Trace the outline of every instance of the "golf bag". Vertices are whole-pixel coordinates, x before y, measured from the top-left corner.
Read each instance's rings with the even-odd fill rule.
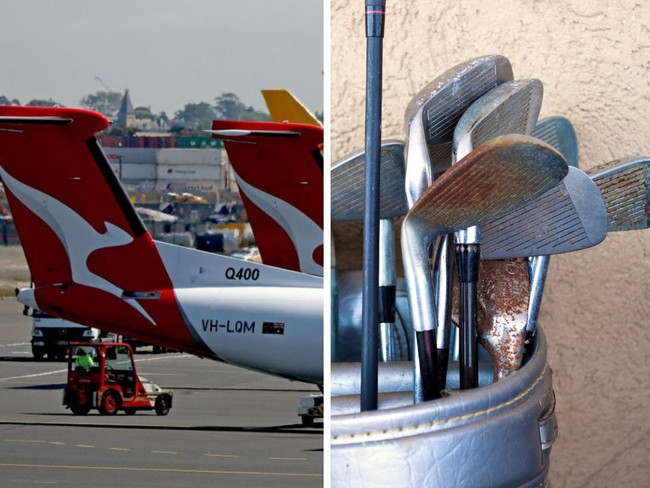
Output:
[[[552,445],[557,436],[554,393],[552,387],[552,373],[547,363],[547,344],[542,330],[538,327],[534,351],[526,364],[519,370],[498,382],[471,390],[457,391],[442,399],[395,408],[344,415],[333,415],[331,422],[331,478],[333,487],[478,487],[485,488],[508,487],[548,487],[549,460]]]

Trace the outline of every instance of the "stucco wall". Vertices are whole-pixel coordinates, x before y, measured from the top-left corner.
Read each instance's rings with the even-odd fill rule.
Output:
[[[650,5],[640,1],[504,1],[440,0],[433,2],[388,1],[384,45],[383,138],[404,138],[404,111],[410,99],[423,86],[449,68],[472,57],[487,54],[503,54],[511,61],[516,78],[539,78],[545,85],[541,116],[564,115],[574,123],[580,143],[580,167],[585,169],[605,161],[636,154],[650,156]],[[553,370],[560,434],[552,455],[551,480],[554,487],[634,487],[650,485],[650,268],[650,230],[608,235],[606,241],[592,250],[552,257],[540,319],[549,339],[549,362]],[[332,157],[334,161],[364,144],[365,44],[363,2],[332,1],[331,78]],[[338,263],[346,267],[357,259],[354,239],[336,244]]]

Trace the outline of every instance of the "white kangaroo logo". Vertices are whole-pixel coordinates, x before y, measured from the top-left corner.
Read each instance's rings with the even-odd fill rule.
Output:
[[[243,180],[237,173],[233,171],[241,191],[256,205],[262,209],[281,226],[290,238],[298,254],[300,270],[306,273],[322,275],[323,267],[313,260],[313,252],[323,244],[323,233],[321,228],[312,220],[293,206],[278,198],[254,187]]]
[[[72,209],[61,202],[42,192],[28,186],[11,176],[5,169],[0,166],[0,175],[4,183],[18,199],[49,226],[60,240],[67,253],[71,268],[72,280],[76,283],[105,291],[117,297],[122,298],[155,326],[155,322],[139,303],[135,299],[123,298],[123,290],[100,276],[90,271],[87,264],[88,256],[96,250],[125,245],[133,241],[133,237],[117,226],[105,221],[106,233],[98,233],[91,225]]]

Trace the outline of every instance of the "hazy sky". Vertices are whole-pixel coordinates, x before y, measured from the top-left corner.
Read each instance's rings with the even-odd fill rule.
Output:
[[[32,99],[52,99],[66,106],[78,106],[83,96],[105,89],[96,77],[100,78],[115,92],[129,88],[134,106],[150,106],[153,112],[165,111],[170,116],[186,104],[203,101],[213,103],[215,97],[226,92],[236,93],[242,102],[266,112],[260,88],[288,88],[312,111],[323,112],[323,1],[316,0],[1,0],[0,5],[0,94],[25,104]]]

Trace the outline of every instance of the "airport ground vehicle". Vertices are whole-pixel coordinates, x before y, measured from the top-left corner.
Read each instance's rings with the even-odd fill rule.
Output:
[[[115,342],[91,344],[77,342],[69,344],[68,355],[68,373],[66,386],[64,390],[63,404],[76,415],[85,415],[93,408],[97,408],[102,415],[114,415],[121,409],[128,415],[132,415],[138,410],[155,410],[157,415],[167,415],[172,405],[173,391],[164,390],[153,383],[138,376],[133,358],[133,353],[128,344]]]
[[[316,395],[309,395],[301,398],[300,402],[297,409],[298,414],[301,418],[302,424],[306,426],[312,426],[315,422],[316,419],[323,419],[324,413],[324,409],[323,394],[318,394]]]
[[[46,354],[49,360],[64,358],[68,346],[71,341],[83,342],[95,342],[99,340],[100,336],[100,332],[97,328],[92,328],[70,321],[52,316],[34,308],[31,313],[33,322],[31,344],[33,357],[37,360],[42,360]],[[31,315],[27,306],[25,310],[25,315]]]

